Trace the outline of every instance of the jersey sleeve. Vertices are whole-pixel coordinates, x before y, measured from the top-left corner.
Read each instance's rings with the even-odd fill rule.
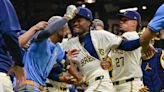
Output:
[[[151,21],[149,22],[148,27],[150,29],[154,32],[158,32],[162,29],[164,28],[164,4],[162,4],[158,9],[155,14],[155,15]]]
[[[104,45],[106,45],[108,49],[113,49],[117,48],[120,44],[122,40],[122,38],[112,33],[106,31],[102,31],[102,33],[100,33],[101,38],[100,41],[103,41]]]
[[[14,31],[18,32],[18,31],[22,30],[21,29],[17,15],[13,6],[9,0],[1,0],[0,3],[0,12],[1,10],[0,17],[0,28],[1,32]]]
[[[137,32],[136,31],[134,32],[126,32],[121,36],[127,39],[128,40],[134,40],[139,38],[139,36]]]

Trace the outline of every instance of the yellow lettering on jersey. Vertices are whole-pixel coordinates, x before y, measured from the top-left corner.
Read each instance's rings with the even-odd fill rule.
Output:
[[[100,54],[103,55],[105,54],[104,49],[98,49]]]
[[[112,51],[115,53],[123,54],[123,50],[119,50],[117,49]]]
[[[148,62],[144,70],[147,71],[148,70],[152,70],[152,69],[149,65],[149,64]]]
[[[92,57],[88,55],[82,59],[81,62],[80,62],[82,67],[88,63],[93,61],[96,60]]]
[[[162,50],[162,53],[160,58],[160,62],[163,69],[164,69],[164,50]]]

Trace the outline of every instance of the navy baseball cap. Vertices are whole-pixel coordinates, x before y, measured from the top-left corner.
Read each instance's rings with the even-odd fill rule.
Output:
[[[76,13],[76,17],[81,16],[79,17],[83,17],[88,20],[92,21],[93,19],[92,13],[91,10],[87,9],[89,8],[82,7],[78,7],[78,11],[79,10],[77,14]]]
[[[129,18],[130,19],[137,20],[138,24],[141,25],[141,17],[139,13],[135,11],[126,11],[126,12],[122,14],[118,14],[118,15],[120,18],[125,17]]]

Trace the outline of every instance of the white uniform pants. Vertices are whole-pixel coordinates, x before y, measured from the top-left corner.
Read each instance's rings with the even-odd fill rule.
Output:
[[[8,74],[0,72],[0,92],[15,92],[13,90],[12,83],[9,76],[6,75]]]
[[[139,91],[143,86],[144,88],[143,82],[139,79],[137,80],[130,81],[119,85],[114,85],[115,91],[116,92],[139,92]]]
[[[113,85],[109,79],[101,79],[103,80],[98,80],[94,82],[90,85],[89,86],[85,91],[86,92],[114,92],[114,90]]]
[[[48,92],[69,92],[68,84],[60,82],[49,80],[49,83],[53,85],[53,87],[47,87]]]

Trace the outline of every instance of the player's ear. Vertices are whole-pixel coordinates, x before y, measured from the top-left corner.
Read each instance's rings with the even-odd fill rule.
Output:
[[[92,22],[88,20],[87,24],[89,25],[87,26],[91,26],[92,24]]]

